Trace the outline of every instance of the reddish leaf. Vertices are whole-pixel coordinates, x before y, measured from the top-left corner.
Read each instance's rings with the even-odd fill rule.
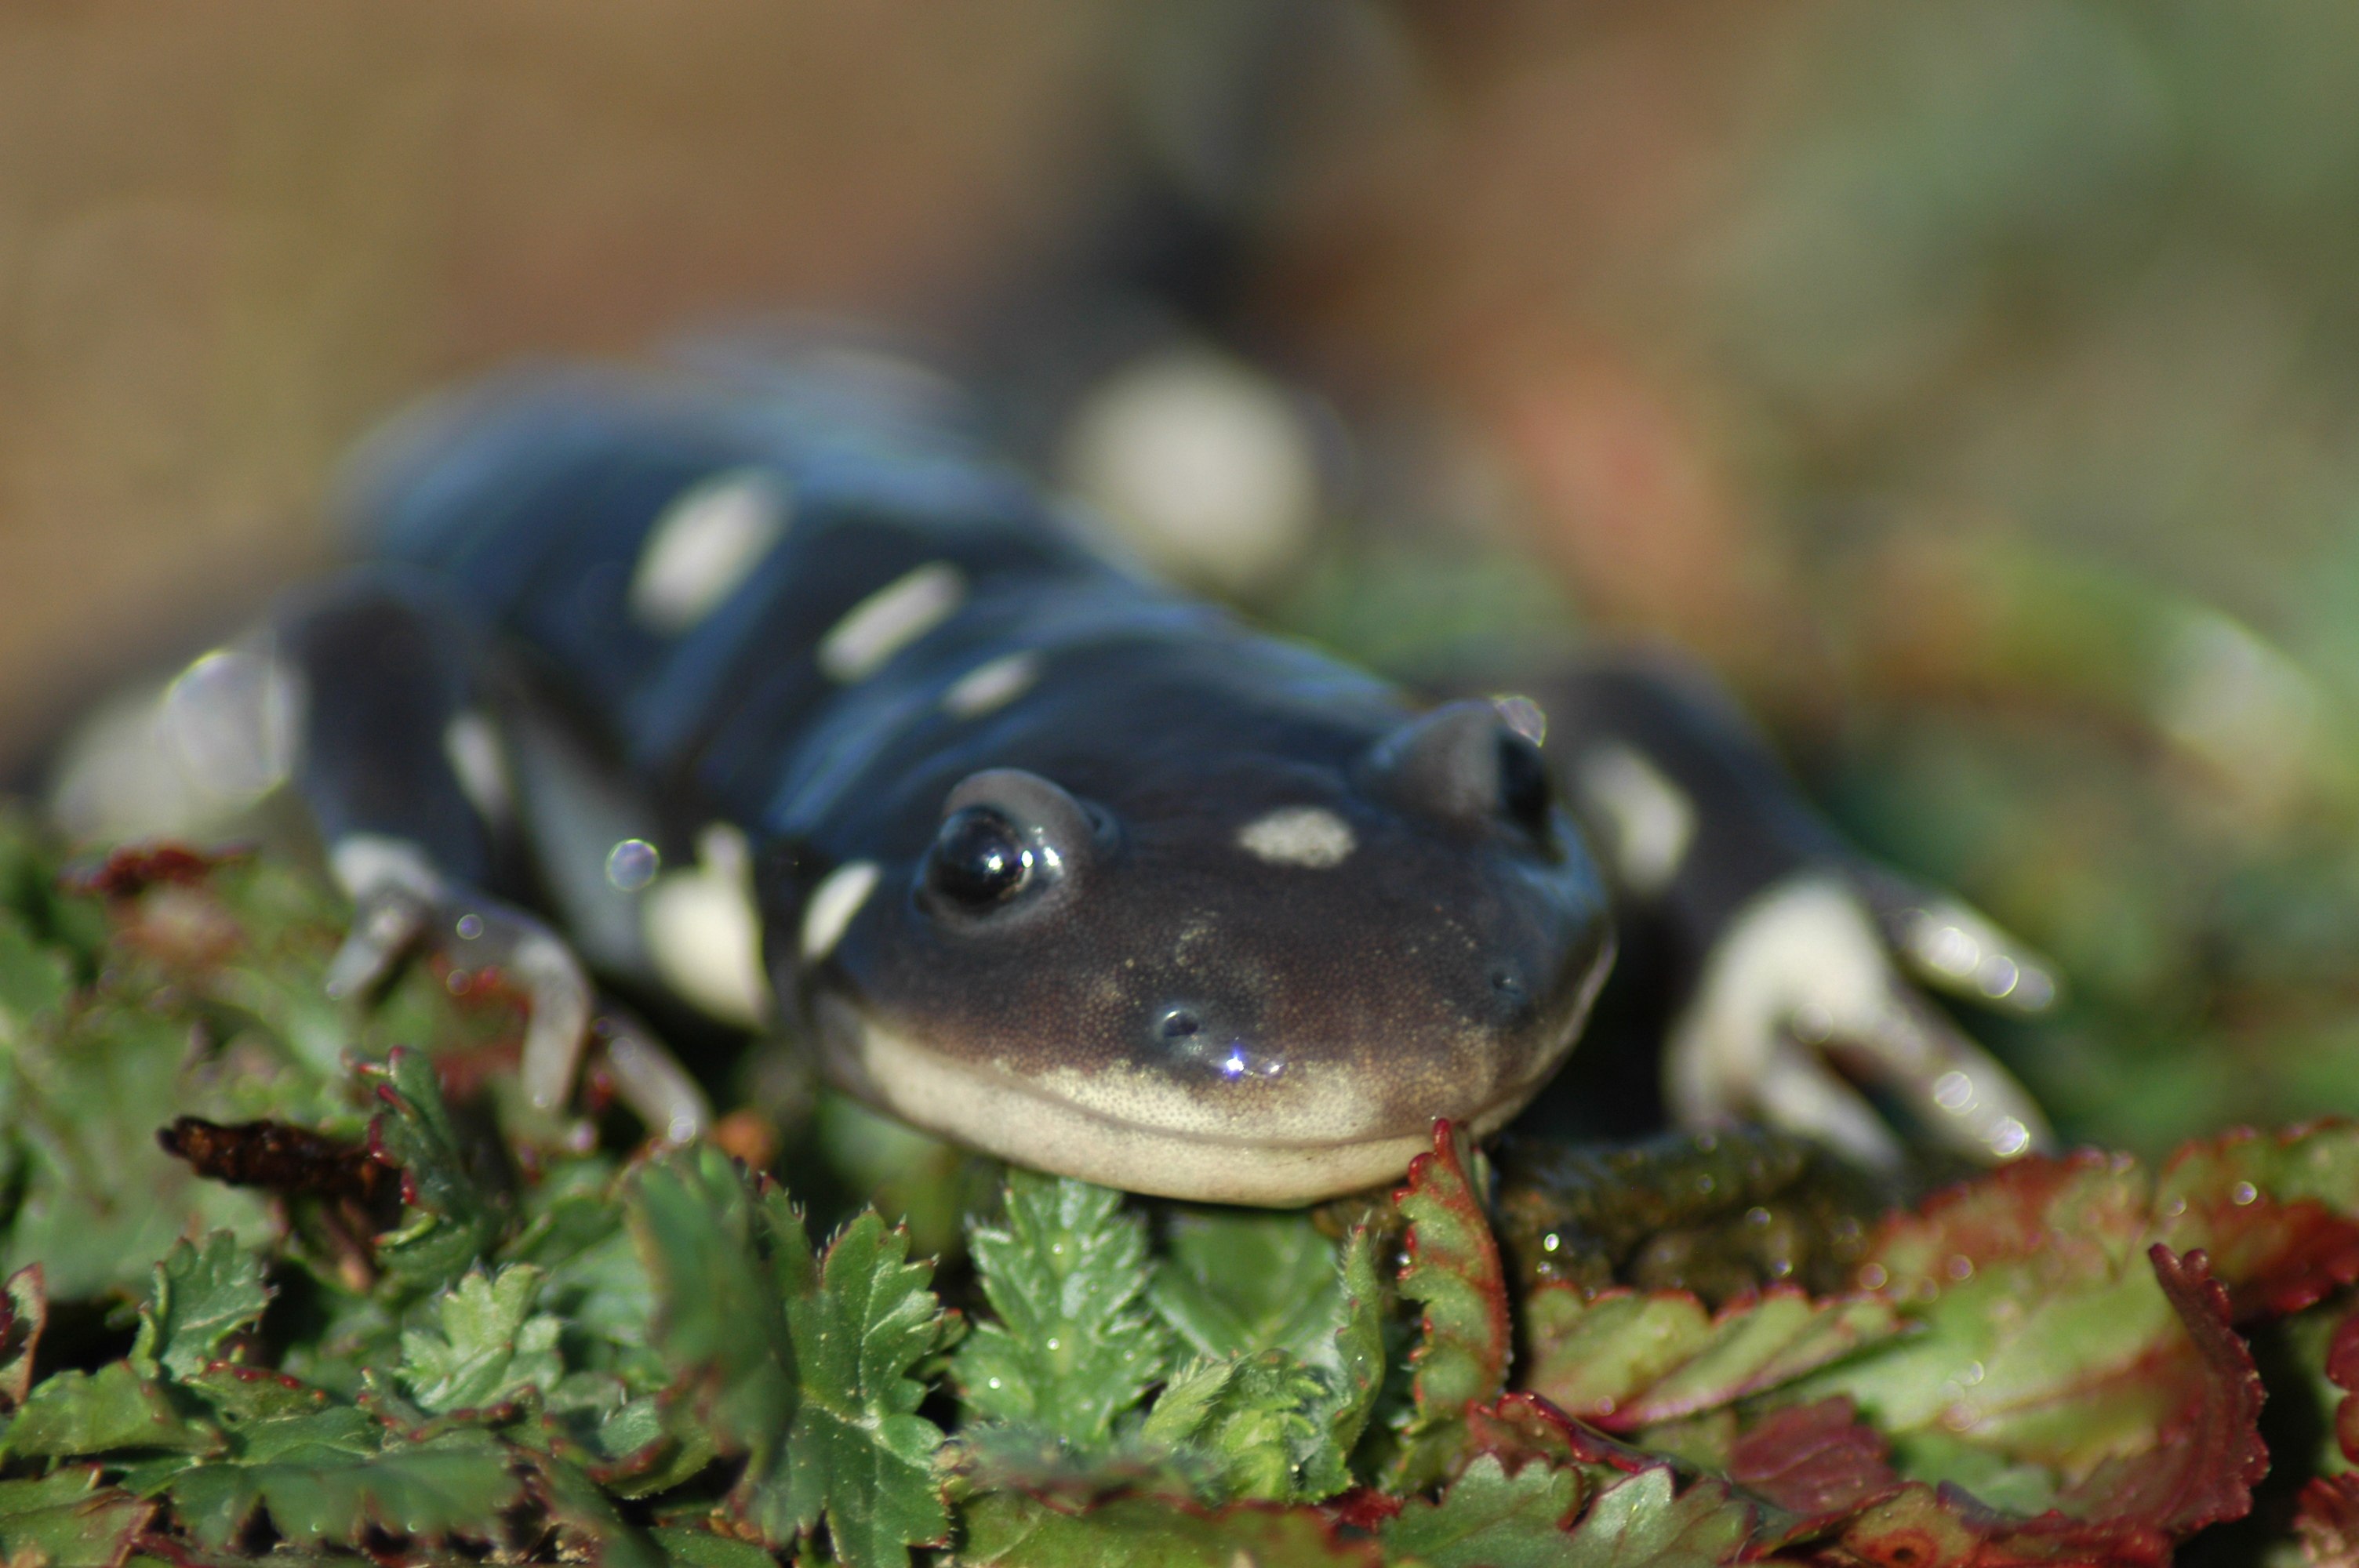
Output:
[[[251,859],[250,851],[234,849],[207,853],[172,843],[132,844],[116,849],[95,869],[68,874],[60,880],[68,892],[114,900],[135,898],[155,885],[191,885],[203,881],[216,868]]]
[[[1732,1481],[1799,1519],[1788,1537],[1797,1540],[1818,1533],[1870,1505],[1896,1495],[1904,1484],[1887,1463],[1887,1444],[1883,1435],[1859,1421],[1850,1400],[1836,1398],[1777,1411],[1740,1436],[1732,1452],[1728,1474]]]
[[[199,1174],[228,1184],[371,1205],[392,1192],[398,1173],[375,1159],[367,1147],[281,1121],[266,1119],[223,1125],[193,1116],[182,1116],[157,1132],[158,1142],[168,1152],[188,1162]]]
[[[36,1353],[49,1316],[43,1265],[35,1261],[9,1275],[0,1290],[0,1409],[12,1409],[24,1401],[32,1383]]]
[[[2348,1314],[2337,1326],[2331,1340],[2324,1366],[2325,1374],[2331,1383],[2351,1394],[2359,1394],[2359,1309]],[[2359,1398],[2346,1398],[2339,1402],[2334,1420],[2337,1441],[2344,1457],[2359,1464]]]
[[[2359,1568],[2359,1472],[2310,1480],[2299,1496],[2294,1526],[2307,1563],[2314,1568]]]
[[[1400,1272],[1400,1291],[1424,1306],[1421,1342],[1411,1357],[1414,1404],[1386,1485],[1395,1492],[1420,1491],[1448,1474],[1466,1450],[1465,1418],[1470,1406],[1496,1400],[1504,1386],[1510,1352],[1509,1324],[1501,1260],[1483,1206],[1467,1172],[1472,1152],[1463,1134],[1445,1119],[1435,1120],[1433,1152],[1417,1157],[1394,1201],[1408,1223],[1408,1262]]]
[[[1663,1456],[1620,1441],[1570,1418],[1543,1397],[1527,1393],[1508,1393],[1489,1406],[1475,1406],[1467,1412],[1470,1451],[1495,1455],[1511,1465],[1534,1458],[1559,1465],[1574,1463],[1602,1465],[1627,1474],[1664,1464]]]
[[[2180,1149],[2166,1163],[2157,1182],[2155,1238],[2183,1253],[2201,1248],[2210,1255],[2215,1275],[2228,1287],[2236,1320],[2298,1312],[2359,1277],[2359,1126],[2325,1122],[2273,1135],[2240,1130]]]
[[[1855,1558],[1891,1568],[2032,1568],[2046,1564],[2139,1568],[2169,1563],[2172,1541],[2162,1530],[2132,1525],[2084,1523],[2052,1514],[2035,1521],[2012,1520],[1983,1509],[1957,1489],[1910,1483],[1893,1498],[1870,1508],[1842,1530],[1840,1545]]]

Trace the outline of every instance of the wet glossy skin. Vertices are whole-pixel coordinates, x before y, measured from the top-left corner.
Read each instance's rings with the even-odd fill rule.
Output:
[[[1226,1201],[1294,1204],[1397,1176],[1437,1115],[1495,1127],[1522,1105],[1570,1047],[1611,956],[1605,892],[1587,850],[1549,791],[1538,752],[1485,703],[1431,712],[1376,679],[1133,580],[1077,548],[1025,489],[971,455],[895,451],[769,411],[571,380],[477,402],[388,467],[364,505],[382,553],[425,576],[438,611],[479,631],[487,656],[525,676],[490,681],[513,732],[521,701],[566,717],[647,814],[670,864],[717,821],[747,838],[772,991],[840,1084],[934,1130],[1027,1163],[1147,1192]],[[646,589],[683,510],[751,473],[777,505],[755,553],[690,615],[648,616]],[[538,855],[605,855],[607,843],[542,844]]]

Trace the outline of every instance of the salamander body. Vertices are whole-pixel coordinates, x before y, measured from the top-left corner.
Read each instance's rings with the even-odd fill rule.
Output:
[[[1008,1157],[1132,1188],[1208,1199],[1293,1202],[1397,1174],[1437,1114],[1491,1129],[1520,1108],[1571,1046],[1612,953],[1604,883],[1529,739],[1482,701],[1427,709],[1381,680],[1137,579],[1082,548],[1029,488],[988,460],[918,429],[886,431],[757,397],[722,401],[570,376],[476,395],[380,466],[358,504],[372,564],[288,619],[280,643],[305,671],[308,734],[354,731],[331,763],[311,744],[298,772],[357,892],[376,862],[414,846],[440,876],[502,888],[506,825],[448,761],[477,727],[541,797],[564,757],[576,792],[612,799],[667,866],[694,862],[698,843],[741,841],[761,925],[761,976],[838,1083],[919,1125]],[[546,882],[571,881],[551,861],[604,868],[622,835],[608,827],[529,844]],[[635,962],[628,921],[603,920],[625,935],[595,958]]]
[[[1952,1142],[2003,1156],[2035,1141],[2038,1115],[1995,1062],[1931,1022],[1886,963],[1886,943],[1954,957],[1961,938],[2013,965],[1989,928],[1864,872],[1728,711],[1661,674],[1602,666],[1556,683],[1557,736],[1528,700],[1432,702],[1148,582],[1086,548],[1043,497],[921,404],[832,375],[720,386],[557,371],[511,377],[413,416],[364,455],[350,505],[359,565],[289,602],[260,635],[197,663],[170,687],[157,726],[201,756],[265,755],[238,776],[292,784],[360,914],[330,986],[356,989],[421,938],[510,970],[533,996],[523,1073],[532,1098],[554,1106],[569,1093],[592,1006],[581,967],[664,981],[723,1017],[787,1025],[839,1086],[919,1126],[1012,1160],[1136,1190],[1227,1203],[1296,1204],[1395,1177],[1442,1115],[1487,1132],[1522,1108],[1571,1050],[1614,957],[1615,911],[1690,989],[1669,1072],[1675,1108],[1699,1124],[1756,1111],[1881,1158],[1889,1135],[1824,1065],[1792,1044],[1799,1018],[1935,1102]],[[701,1124],[701,1095],[660,1054],[610,1042],[612,1063],[675,1135]]]

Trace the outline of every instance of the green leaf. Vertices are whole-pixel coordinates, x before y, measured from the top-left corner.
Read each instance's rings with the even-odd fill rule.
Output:
[[[201,1248],[182,1239],[156,1265],[150,1292],[140,1310],[140,1326],[129,1359],[146,1377],[155,1377],[159,1368],[176,1379],[187,1379],[215,1359],[222,1340],[257,1323],[271,1299],[261,1260],[240,1245],[234,1233],[216,1230],[206,1237]]]
[[[1234,1210],[1183,1210],[1171,1217],[1167,1256],[1155,1271],[1148,1296],[1158,1313],[1199,1357],[1221,1360],[1276,1347],[1307,1359],[1319,1353],[1319,1342],[1333,1331],[1339,1286],[1334,1245],[1304,1213]]]
[[[1340,1255],[1335,1272],[1337,1292],[1332,1307],[1333,1328],[1305,1348],[1305,1359],[1328,1378],[1332,1399],[1325,1417],[1330,1449],[1339,1467],[1347,1463],[1367,1425],[1382,1390],[1386,1365],[1382,1293],[1375,1271],[1373,1237],[1364,1227],[1353,1231]],[[1348,1472],[1342,1474],[1335,1489],[1350,1485]]]
[[[560,1553],[569,1561],[595,1563],[601,1568],[663,1568],[669,1555],[623,1516],[608,1495],[578,1467],[564,1461],[542,1457],[532,1465],[533,1490],[557,1533]],[[765,1552],[762,1568],[773,1568]]]
[[[949,1522],[933,1462],[943,1434],[914,1411],[927,1391],[909,1373],[944,1344],[950,1326],[928,1288],[929,1269],[907,1259],[907,1236],[867,1212],[846,1227],[816,1266],[801,1222],[779,1193],[750,1180],[722,1153],[701,1145],[669,1156],[642,1171],[628,1200],[632,1226],[655,1289],[654,1343],[676,1379],[679,1400],[724,1452],[746,1454],[745,1467],[726,1502],[727,1510],[774,1548],[786,1547],[824,1516],[837,1558],[858,1568],[907,1562],[907,1546],[942,1541]]]
[[[1537,1290],[1527,1301],[1525,1336],[1532,1361],[1523,1384],[1572,1416],[1617,1432],[1691,1415],[1774,1389],[1900,1331],[1901,1320],[1893,1303],[1874,1297],[1817,1301],[1786,1288],[1732,1303],[1714,1315],[1688,1292],[1609,1291],[1589,1298],[1571,1286]]]
[[[412,1049],[396,1049],[383,1065],[364,1068],[386,1108],[370,1123],[371,1148],[380,1160],[401,1170],[406,1215],[400,1227],[376,1239],[375,1259],[386,1275],[408,1291],[420,1293],[449,1286],[489,1251],[502,1230],[501,1211],[470,1173],[429,1057]]]
[[[909,1372],[945,1343],[950,1325],[929,1289],[930,1266],[907,1260],[908,1235],[868,1211],[856,1217],[830,1245],[816,1291],[789,1297],[788,1311],[803,1379],[803,1406],[790,1442],[788,1492],[805,1515],[824,1501],[831,1541],[839,1560],[856,1568],[906,1563],[908,1544],[939,1544],[947,1538],[949,1517],[933,1464],[944,1434],[915,1412],[927,1390]]]
[[[1339,1540],[1332,1520],[1316,1508],[1277,1509],[1247,1503],[1212,1511],[1164,1498],[1136,1495],[1113,1498],[1077,1515],[1016,1494],[1000,1493],[977,1499],[962,1511],[965,1535],[959,1562],[975,1565],[1004,1564],[1008,1568],[1380,1568],[1386,1558],[1375,1541]]]
[[[67,1467],[36,1479],[0,1481],[0,1558],[11,1563],[39,1563],[48,1568],[118,1568],[156,1511],[154,1505],[118,1488],[102,1487],[97,1466]]]
[[[1581,1502],[1583,1488],[1578,1471],[1530,1462],[1511,1476],[1495,1455],[1477,1457],[1436,1503],[1412,1498],[1398,1515],[1385,1523],[1379,1535],[1388,1552],[1413,1556],[1432,1568],[1552,1568],[1562,1561],[1568,1546],[1565,1530]]]
[[[440,1327],[410,1329],[401,1336],[400,1381],[419,1407],[433,1415],[490,1406],[513,1390],[530,1387],[547,1394],[564,1373],[557,1346],[563,1325],[556,1316],[533,1313],[545,1275],[529,1264],[510,1264],[490,1276],[473,1270],[433,1303]]]
[[[648,1533],[669,1563],[680,1568],[777,1568],[777,1560],[770,1552],[753,1543],[722,1535],[706,1529],[684,1526],[658,1526]]]
[[[222,1445],[221,1433],[204,1422],[188,1420],[174,1409],[162,1386],[141,1377],[127,1361],[117,1361],[88,1374],[73,1369],[55,1374],[37,1385],[0,1436],[0,1455],[58,1458],[138,1450],[199,1453],[214,1451]]]
[[[1753,1529],[1753,1509],[1732,1499],[1726,1488],[1712,1481],[1699,1482],[1676,1497],[1670,1469],[1658,1466],[1640,1471],[1603,1492],[1573,1530],[1568,1546],[1552,1561],[1565,1568],[1713,1568],[1743,1560]]]
[[[1222,1361],[1200,1361],[1178,1374],[1159,1397],[1143,1426],[1140,1438],[1147,1446],[1201,1459],[1211,1468],[1216,1498],[1275,1501],[1313,1500],[1341,1488],[1324,1418],[1331,1404],[1331,1384],[1317,1372],[1281,1350]]]
[[[525,1493],[510,1449],[483,1432],[461,1429],[421,1442],[378,1448],[378,1425],[360,1411],[338,1405],[319,1412],[254,1424],[241,1433],[241,1453],[230,1460],[200,1465],[169,1478],[165,1488],[178,1516],[200,1543],[218,1552],[229,1546],[260,1509],[280,1534],[299,1547],[327,1542],[355,1545],[371,1528],[409,1539],[434,1542],[452,1536],[485,1541],[498,1537],[504,1514],[523,1500]]]
[[[814,1289],[815,1269],[801,1221],[776,1193],[758,1190],[726,1155],[698,1144],[666,1156],[642,1170],[627,1190],[625,1208],[653,1292],[650,1339],[673,1378],[669,1400],[682,1424],[707,1436],[723,1452],[748,1456],[739,1490],[748,1497],[774,1498],[783,1491],[787,1441],[800,1401],[795,1344],[785,1315],[788,1298]],[[817,1515],[787,1507],[752,1520],[773,1545],[788,1545]]]
[[[1082,1182],[1012,1170],[1007,1178],[1003,1224],[974,1228],[970,1245],[983,1290],[998,1320],[979,1322],[960,1346],[952,1365],[962,1400],[974,1418],[1038,1426],[1082,1449],[1101,1448],[1111,1439],[1114,1418],[1136,1406],[1167,1370],[1168,1338],[1139,1304],[1147,1284],[1144,1225],[1124,1211],[1121,1193]]]
[[[1408,1262],[1401,1273],[1400,1292],[1423,1304],[1422,1340],[1411,1357],[1413,1402],[1387,1476],[1387,1489],[1402,1493],[1424,1490],[1450,1471],[1465,1447],[1465,1412],[1471,1404],[1493,1402],[1503,1390],[1511,1348],[1505,1284],[1497,1249],[1470,1175],[1471,1146],[1461,1131],[1437,1119],[1432,1152],[1417,1156],[1396,1203],[1408,1224]]]

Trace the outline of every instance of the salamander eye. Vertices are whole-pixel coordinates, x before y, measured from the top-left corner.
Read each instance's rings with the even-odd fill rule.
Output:
[[[1550,806],[1550,787],[1547,766],[1538,747],[1520,733],[1503,731],[1498,741],[1498,785],[1501,808],[1508,817],[1533,833],[1543,833],[1548,828]]]
[[[970,806],[955,811],[943,821],[929,853],[925,879],[930,891],[962,907],[979,912],[1014,897],[1032,877],[1036,857],[1013,825],[999,813],[984,806]]]

